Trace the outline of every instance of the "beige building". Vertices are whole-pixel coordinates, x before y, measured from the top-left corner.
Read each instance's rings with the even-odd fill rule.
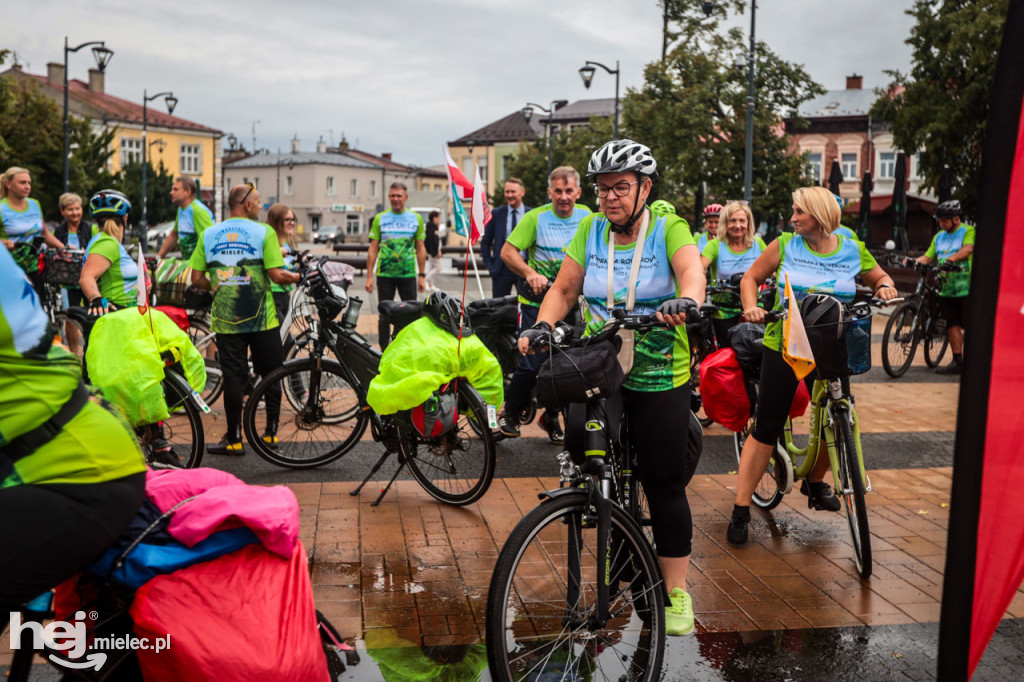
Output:
[[[375,155],[352,149],[343,141],[339,147],[329,148],[325,142],[319,141],[315,152],[300,151],[300,140],[294,138],[289,153],[262,153],[224,163],[224,190],[248,182],[255,182],[264,203],[264,211],[277,201],[287,204],[295,211],[300,227],[300,238],[310,240],[313,232],[327,231],[344,233],[346,241],[354,242],[367,241],[370,224],[375,214],[388,209],[387,190],[392,183],[400,182],[408,186],[410,197],[407,208],[434,208],[443,204],[447,182],[435,182],[435,173],[423,174],[428,180],[420,180],[421,169],[395,162],[390,153]]]

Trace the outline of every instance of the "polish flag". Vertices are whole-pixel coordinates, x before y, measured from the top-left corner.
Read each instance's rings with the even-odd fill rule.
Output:
[[[444,149],[446,160],[446,168],[450,185],[454,184],[462,189],[461,196],[464,198],[472,198],[474,194],[474,186],[465,176],[458,167],[451,156],[446,144]]]
[[[472,220],[472,229],[470,239],[471,244],[475,245],[481,234],[485,226],[490,222],[492,212],[487,199],[487,195],[480,174],[479,167],[475,168],[475,179],[471,210]]]
[[[148,271],[144,260],[143,251],[140,244],[138,251],[138,257],[137,304],[138,310],[141,315],[147,313],[148,303],[147,287],[148,275]]]

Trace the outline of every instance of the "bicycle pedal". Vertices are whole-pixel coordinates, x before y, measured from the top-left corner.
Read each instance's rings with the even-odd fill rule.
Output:
[[[871,481],[869,476],[866,471],[865,473],[866,487],[865,492],[872,492],[872,490]]]

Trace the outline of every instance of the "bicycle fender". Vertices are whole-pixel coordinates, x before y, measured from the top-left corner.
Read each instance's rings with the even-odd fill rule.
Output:
[[[549,490],[538,493],[538,499],[542,500],[551,500],[570,495],[579,495],[586,496],[586,492],[582,489],[574,487],[564,487],[566,488],[561,488]]]

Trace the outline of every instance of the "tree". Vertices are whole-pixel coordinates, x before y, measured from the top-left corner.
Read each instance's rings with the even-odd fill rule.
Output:
[[[59,218],[58,199],[63,190],[63,112],[61,107],[43,93],[35,83],[17,81],[11,78],[0,78],[0,172],[11,166],[20,166],[29,170],[33,177],[32,196],[39,201],[45,217],[52,220]],[[69,146],[73,149],[69,164],[69,183],[71,191],[81,194],[86,200],[97,181],[111,178],[105,166],[110,156],[110,144],[114,135],[113,131],[96,132],[90,119],[70,118]],[[0,66],[9,54],[9,50],[0,50]]]
[[[147,222],[152,225],[174,220],[176,216],[177,208],[169,199],[169,193],[174,180],[161,161],[156,169],[151,162],[147,161]],[[136,224],[141,218],[141,205],[142,195],[141,180],[142,166],[140,162],[131,162],[112,178],[112,186],[125,194],[132,205],[132,224]]]
[[[954,180],[954,196],[960,200],[967,215],[976,215],[979,201],[982,145],[984,141],[988,106],[1009,0],[917,0],[908,12],[917,22],[906,42],[914,49],[910,74],[893,71],[886,72],[895,79],[892,88],[881,94],[871,111],[873,116],[890,124],[896,147],[906,150],[922,150],[919,173],[924,177],[923,187],[936,191],[944,165],[948,165]]]

